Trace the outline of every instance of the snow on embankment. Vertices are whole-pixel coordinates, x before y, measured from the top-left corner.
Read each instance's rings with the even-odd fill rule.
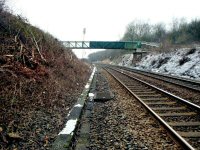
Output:
[[[131,66],[132,64],[133,55],[131,54],[125,54],[125,56],[124,54],[120,60],[120,62],[118,62],[118,65],[123,66]]]
[[[149,54],[143,58],[142,59],[138,64],[137,62],[137,67],[135,67],[139,69],[152,70],[150,71],[165,73],[175,75],[192,78],[199,80],[200,80],[200,48],[195,48],[191,49],[185,48],[184,49],[180,49],[174,52],[169,53],[155,54]]]

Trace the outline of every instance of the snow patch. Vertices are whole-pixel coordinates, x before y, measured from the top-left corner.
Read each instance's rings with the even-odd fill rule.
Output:
[[[67,116],[68,118],[72,110],[70,110]]]
[[[130,66],[132,63],[133,55],[131,54],[126,54],[122,56],[122,61],[117,65],[126,66]]]
[[[89,93],[88,95],[91,102],[92,102],[94,97],[94,93]]]
[[[197,49],[193,54],[189,54],[187,53],[191,50],[189,49],[179,49],[178,51],[169,53],[157,54],[154,55],[150,54],[145,57],[138,63],[136,68],[141,69],[149,70],[151,71],[164,73],[174,75],[176,75],[189,78],[193,78],[199,80],[200,78],[200,49]],[[166,62],[162,64],[163,60],[166,60]]]
[[[89,97],[94,97],[94,94],[93,93],[89,93]]]
[[[191,53],[192,49],[186,48],[179,49],[173,52],[167,53],[156,54],[152,53],[142,58],[142,60],[138,63],[137,63],[135,68],[138,69],[148,70],[150,71],[168,74],[173,75],[190,78],[198,80],[200,80],[200,48],[198,47],[197,46],[196,50]],[[122,57],[121,62],[117,64],[123,66],[133,67],[132,62],[133,55],[131,54],[127,54]]]
[[[77,104],[73,107],[83,107],[83,105],[79,104]]]
[[[88,89],[89,88],[89,84],[86,84],[85,88]]]

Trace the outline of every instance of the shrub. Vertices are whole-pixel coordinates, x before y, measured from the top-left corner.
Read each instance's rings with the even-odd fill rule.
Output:
[[[196,52],[196,48],[193,48],[189,50],[186,54],[187,55],[188,55],[192,54]]]
[[[156,62],[156,60],[154,60],[151,62],[151,66],[153,66]]]
[[[166,58],[162,58],[159,60],[157,68],[159,68],[164,64],[168,62],[168,60],[172,57],[164,57]]]
[[[181,66],[192,59],[188,58],[190,57],[183,57],[183,58],[179,60],[179,65]]]

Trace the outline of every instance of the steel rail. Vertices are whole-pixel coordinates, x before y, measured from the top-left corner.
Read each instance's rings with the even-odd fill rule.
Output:
[[[181,145],[182,146],[186,149],[193,150],[195,150],[195,148],[193,147],[182,137],[168,124],[155,112],[146,104],[134,93],[118,78],[106,68],[103,68],[112,76],[122,85],[139,101],[144,107],[150,111],[153,116],[159,120],[159,122],[161,122],[164,126],[173,136]],[[180,98],[178,97],[173,95],[163,90],[151,85],[147,83],[147,86],[148,85],[154,88],[155,88],[160,91],[164,92],[166,94],[170,94],[170,96],[174,96],[174,98]],[[134,78],[122,72],[118,71],[116,71],[124,75],[134,79],[135,80],[140,81],[142,81],[136,78]],[[141,82],[145,84],[146,84],[146,82]],[[198,106],[198,110],[200,109]],[[112,69],[111,67],[110,69]],[[181,100],[183,100],[182,98]]]
[[[170,93],[162,89],[148,83],[137,78],[131,76],[125,73],[115,69],[111,68],[112,69],[119,72],[120,73],[125,74],[123,75],[129,76],[129,77],[134,79],[151,87],[167,95],[180,101],[188,105],[193,108],[198,109],[196,110],[200,111],[200,106],[186,100]]]
[[[142,74],[142,75],[150,77],[156,79],[170,83],[177,85],[193,90],[200,92],[200,88],[196,88],[192,86],[186,85],[187,83],[192,84],[194,84],[200,87],[200,82],[188,79],[172,76],[158,73],[150,72],[142,70],[130,68],[119,66],[114,66],[118,68],[119,68],[135,73]],[[164,77],[165,78],[160,78],[160,77]],[[178,83],[181,82],[183,83]],[[176,80],[178,81],[175,81]]]

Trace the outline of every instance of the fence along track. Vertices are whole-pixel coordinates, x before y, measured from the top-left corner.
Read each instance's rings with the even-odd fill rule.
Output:
[[[182,146],[186,149],[200,149],[200,107],[185,100],[173,95],[145,82],[138,79],[130,76],[118,70],[109,68],[104,68],[117,80],[136,98],[156,117]]]
[[[129,68],[120,66],[114,66],[117,68],[123,69],[123,70],[139,74],[143,75],[156,79],[164,81],[170,83],[178,85],[186,88],[200,92],[200,82],[195,80],[183,78],[169,75],[162,74],[160,73],[156,73],[142,70]]]

